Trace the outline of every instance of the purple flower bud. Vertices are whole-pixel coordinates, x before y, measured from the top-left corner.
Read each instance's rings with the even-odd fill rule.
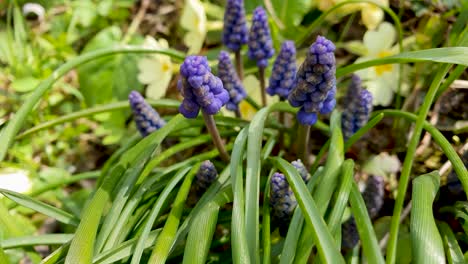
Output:
[[[334,53],[335,47],[331,41],[322,36],[318,36],[316,41],[310,46],[309,51],[304,62],[300,67],[295,78],[295,85],[288,96],[288,100],[292,106],[302,108],[298,111],[297,118],[302,125],[313,125],[317,120],[317,113],[327,114],[332,111],[336,103],[335,99],[336,87],[336,65]]]
[[[265,11],[262,7],[257,7],[254,11],[252,21],[252,25],[250,29],[248,41],[248,48],[249,46],[248,54],[249,58],[257,61],[257,66],[260,68],[266,68],[268,64],[268,60],[274,55],[274,51],[270,32],[267,15]]]
[[[223,43],[231,50],[235,52],[239,50],[244,43],[245,45],[248,41],[248,32],[246,20],[245,15],[244,4],[243,0],[227,0],[224,18]]]
[[[293,41],[285,41],[282,45],[280,52],[277,57],[274,64],[268,87],[267,86],[266,92],[272,96],[277,95],[283,100],[287,98],[291,90],[294,85],[294,81],[296,72],[296,50]]]
[[[244,89],[243,85],[237,74],[231,61],[228,53],[222,50],[219,55],[218,74],[223,83],[224,88],[228,91],[230,99],[226,104],[226,109],[233,111],[237,111],[239,107],[239,103],[246,97],[246,93]]]
[[[144,99],[140,93],[136,91],[132,91],[128,97],[129,101],[137,128],[142,136],[144,137],[156,130],[157,130],[164,126],[166,123],[160,116]]]
[[[218,175],[217,171],[215,167],[211,161],[207,160],[206,160],[204,161],[203,161],[196,175],[196,183],[197,187],[203,190],[208,188],[216,179]]]
[[[357,75],[353,75],[352,81],[348,89],[347,95],[345,96],[344,101],[345,105],[342,116],[342,128],[345,141],[348,139],[368,122],[370,115],[372,111],[372,94],[368,91],[362,88],[360,79]]]
[[[271,180],[271,191],[270,202],[272,209],[274,217],[281,221],[282,220],[288,220],[297,205],[297,202],[293,192],[290,187],[284,175],[280,173],[273,173]]]
[[[382,207],[384,202],[384,198],[385,184],[383,177],[379,176],[369,176],[366,183],[366,187],[363,192],[363,198],[365,202],[369,215],[371,219],[376,217]]]
[[[296,169],[299,173],[301,177],[304,181],[305,182],[307,182],[310,177],[310,176],[305,166],[299,158],[298,160],[294,161],[291,162],[291,163]]]
[[[188,56],[180,68],[181,79],[178,82],[178,89],[184,98],[182,103],[179,108],[179,112],[187,118],[195,118],[201,108],[204,113],[212,115],[217,113],[229,100],[229,94],[223,87],[222,81],[217,77],[212,74],[206,57],[202,56]]]
[[[347,221],[343,223],[342,228],[342,248],[346,250],[350,250],[354,248],[358,243],[360,239],[356,223],[354,217],[350,217]]]

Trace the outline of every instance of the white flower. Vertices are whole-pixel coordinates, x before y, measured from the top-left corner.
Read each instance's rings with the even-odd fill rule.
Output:
[[[173,65],[169,56],[158,54],[154,54],[143,58],[138,61],[138,70],[139,68],[138,80],[143,84],[148,85],[146,92],[146,97],[153,99],[159,99],[164,96],[173,74]],[[145,47],[155,49],[168,49],[168,41],[162,38],[157,40],[149,36],[147,36],[143,45]]]
[[[24,170],[18,169],[7,169],[0,171],[0,188],[9,190],[14,191],[20,193],[25,193],[31,190],[32,184],[31,180],[29,179],[28,172]]]
[[[360,76],[363,81],[364,86],[373,94],[373,105],[379,105],[386,106],[390,105],[393,99],[393,94],[398,91],[399,77],[399,66],[396,64],[386,64],[367,68],[356,72],[356,74]],[[396,31],[392,24],[384,22],[375,30],[369,30],[364,34],[363,45],[365,49],[364,55],[356,60],[355,63],[358,63],[370,60],[382,58],[393,55],[397,53],[397,47],[392,47],[396,40]]]
[[[207,30],[207,20],[204,8],[200,0],[186,0],[184,9],[181,17],[180,24],[187,32],[184,37],[184,43],[189,49],[188,54],[194,54],[198,53],[201,49],[203,45],[206,36]]]

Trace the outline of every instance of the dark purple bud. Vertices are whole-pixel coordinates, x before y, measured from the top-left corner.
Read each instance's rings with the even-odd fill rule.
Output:
[[[218,175],[217,171],[214,165],[211,161],[207,160],[206,160],[204,161],[203,161],[196,175],[196,184],[199,188],[203,190],[208,188],[216,179]]]
[[[304,62],[300,67],[296,75],[294,86],[288,97],[290,104],[295,107],[301,107],[297,114],[297,118],[300,123],[304,125],[313,125],[317,120],[317,113],[327,114],[332,111],[336,103],[335,99],[336,87],[336,65],[334,53],[335,47],[331,41],[322,36],[318,36],[316,41],[310,46],[309,51]]]
[[[249,59],[256,60],[258,68],[266,68],[268,65],[268,59],[274,56],[274,51],[270,31],[268,24],[268,19],[267,15],[265,11],[262,7],[257,7],[254,11],[252,21],[252,25],[250,29],[248,41],[248,53]]]
[[[202,56],[188,56],[180,68],[181,78],[178,82],[178,89],[184,98],[182,103],[179,108],[179,112],[187,118],[194,118],[197,116],[200,109],[205,113],[212,115],[217,113],[229,100],[229,94],[224,88],[221,80],[212,74],[206,57]]]
[[[366,183],[366,187],[362,193],[370,218],[375,218],[378,214],[383,205],[384,201],[385,183],[383,177],[379,176],[369,176]]]
[[[347,95],[345,96],[344,101],[345,106],[344,107],[342,117],[342,128],[344,139],[347,140],[368,122],[370,115],[372,111],[372,94],[368,90],[362,89],[361,82],[360,78],[356,75],[353,75],[352,81],[348,89]]]
[[[231,61],[228,53],[222,50],[219,55],[218,71],[218,75],[222,81],[224,88],[228,91],[230,100],[226,104],[226,109],[233,111],[237,111],[239,107],[239,103],[246,97],[246,93],[244,89],[243,85],[237,74]]]
[[[277,94],[282,100],[287,99],[290,92],[294,85],[294,81],[296,72],[296,50],[293,41],[285,41],[282,45],[281,49],[274,63],[272,72],[266,92],[272,96]]]
[[[271,180],[271,191],[270,202],[272,209],[274,217],[281,221],[289,219],[292,213],[297,205],[297,202],[293,192],[288,183],[284,174],[278,173],[273,173]]]
[[[235,52],[240,50],[241,46],[248,42],[248,30],[245,15],[244,4],[243,0],[228,0],[226,6],[224,17],[223,42],[229,49]]]
[[[294,161],[291,162],[291,163],[296,169],[299,173],[301,177],[304,181],[305,182],[307,182],[310,177],[310,175],[307,170],[305,166],[299,158],[298,160]]]
[[[156,130],[157,130],[164,126],[166,123],[160,116],[144,99],[140,93],[136,91],[132,91],[128,97],[129,101],[137,128],[142,136],[144,137]]]

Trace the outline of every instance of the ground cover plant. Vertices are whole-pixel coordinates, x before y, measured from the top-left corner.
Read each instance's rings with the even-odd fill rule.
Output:
[[[468,215],[467,126],[468,4],[463,1],[418,2],[408,1],[241,1],[164,0],[56,1],[1,1],[0,63],[0,127],[0,263],[361,263],[465,263],[468,259]]]

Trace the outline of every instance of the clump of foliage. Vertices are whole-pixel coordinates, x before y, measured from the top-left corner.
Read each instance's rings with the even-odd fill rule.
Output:
[[[73,11],[66,37],[67,49],[82,53],[63,57],[61,52],[55,53],[54,71],[17,62],[12,48],[0,50],[9,55],[4,62],[14,79],[10,87],[28,87],[14,92],[28,93],[22,104],[8,102],[16,114],[6,117],[0,134],[0,160],[6,165],[26,163],[18,151],[22,144],[33,144],[32,134],[48,135],[53,128],[84,118],[93,124],[83,129],[99,135],[110,154],[91,171],[36,184],[24,193],[1,187],[0,212],[0,263],[14,263],[26,257],[34,263],[261,263],[355,263],[461,263],[467,260],[467,214],[468,176],[466,158],[466,141],[462,136],[464,127],[442,131],[433,120],[426,121],[429,111],[438,116],[441,100],[457,79],[463,78],[468,61],[468,4],[448,3],[444,6],[402,5],[396,7],[370,1],[317,1],[317,6],[310,6],[306,1],[256,1],[226,0],[224,17],[218,14],[222,7],[215,1],[186,0],[180,22],[186,36],[170,40],[172,45],[187,53],[170,48],[166,39],[143,38],[136,30],[152,7],[149,1],[142,0],[134,17],[127,11],[133,1],[84,1]],[[79,103],[64,96],[65,114],[43,122],[34,109],[53,109],[47,92],[55,86],[73,88],[79,82]],[[28,37],[12,31],[25,26],[17,3],[9,3],[6,33],[11,45]],[[422,17],[421,23],[412,27],[421,35],[415,37],[405,32],[402,23],[408,12]],[[430,27],[435,24],[448,32],[444,41],[435,42],[421,37],[438,35]],[[111,23],[123,23],[131,17],[127,33]],[[75,70],[79,80],[65,82],[63,77]],[[432,20],[438,16],[451,17],[451,25]],[[44,47],[26,46],[26,52],[41,51]],[[48,220],[55,226],[38,231],[36,226],[45,227]],[[69,143],[77,135],[56,139]],[[88,187],[76,186],[78,182],[91,183]],[[361,24],[356,18],[356,11],[361,11]],[[350,38],[357,35],[362,36],[362,42]],[[32,127],[21,133],[27,122]],[[48,246],[44,253],[38,246]],[[88,107],[80,111],[78,105]]]

